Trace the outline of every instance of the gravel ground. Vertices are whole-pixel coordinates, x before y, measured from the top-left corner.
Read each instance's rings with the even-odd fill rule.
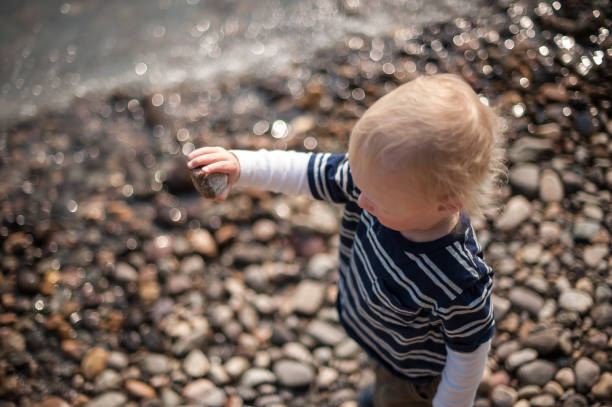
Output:
[[[0,132],[0,407],[25,406],[333,406],[354,407],[357,390],[374,379],[366,357],[340,327],[335,307],[339,208],[300,197],[282,196],[254,190],[236,191],[222,204],[202,199],[192,187],[184,156],[201,145],[220,145],[232,148],[284,148],[305,151],[344,152],[351,127],[367,107],[386,92],[421,73],[454,72],[463,77],[506,118],[509,176],[499,216],[491,220],[474,219],[487,259],[496,271],[495,305],[497,333],[475,404],[484,407],[604,406],[612,403],[611,349],[612,345],[611,211],[612,153],[610,1],[540,2],[498,1],[476,15],[421,29],[407,28],[381,38],[353,36],[307,61],[296,61],[287,72],[268,78],[243,77],[145,95],[121,92],[78,99],[68,111],[40,116]]]

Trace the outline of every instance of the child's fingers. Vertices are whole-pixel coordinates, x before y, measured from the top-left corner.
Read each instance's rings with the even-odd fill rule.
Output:
[[[230,153],[224,152],[218,152],[214,153],[208,153],[194,157],[193,159],[189,160],[187,164],[189,168],[194,168],[200,166],[204,166],[212,163],[217,161],[226,160],[231,158]]]
[[[210,164],[206,166],[204,170],[209,173],[220,172],[230,174],[234,174],[237,169],[234,162],[230,161],[224,161],[218,161]]]
[[[220,147],[202,147],[194,150],[187,156],[188,160],[192,160],[194,157],[199,156],[203,154],[207,154],[214,153],[222,151],[226,151],[226,150]]]

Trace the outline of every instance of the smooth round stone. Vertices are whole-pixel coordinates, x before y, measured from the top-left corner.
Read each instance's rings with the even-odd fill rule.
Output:
[[[525,348],[527,349],[521,349],[510,354],[506,360],[505,365],[508,370],[512,371],[524,364],[532,361],[536,359],[538,355],[537,351],[533,349]]]
[[[568,367],[564,367],[557,372],[555,376],[555,380],[561,384],[565,388],[572,388],[575,384],[575,375],[572,369]]]
[[[540,386],[536,385],[528,385],[521,387],[518,391],[518,397],[524,399],[533,397],[540,394],[542,392],[542,388]]]
[[[178,407],[182,402],[182,398],[175,392],[169,388],[163,388],[160,392],[162,403],[164,407]]]
[[[260,385],[266,383],[272,383],[276,382],[276,376],[270,371],[266,369],[260,368],[251,368],[245,372],[242,376],[241,381],[241,385],[252,388]]]
[[[590,359],[583,357],[578,360],[574,366],[574,370],[576,378],[576,389],[580,392],[586,392],[596,383],[599,378],[600,372],[600,368],[595,362]]]
[[[495,220],[495,226],[502,231],[513,229],[528,219],[531,214],[532,210],[531,204],[529,202],[525,197],[519,195],[511,198],[507,203],[500,216]]]
[[[598,221],[585,219],[586,220],[576,220],[573,225],[573,234],[576,239],[585,240],[591,240],[601,229],[601,225]]]
[[[554,407],[555,405],[555,399],[552,395],[548,394],[542,394],[534,397],[530,399],[530,403],[531,407]]]
[[[274,364],[273,370],[281,385],[288,387],[304,387],[309,385],[314,381],[315,375],[314,369],[309,365],[301,362],[290,360],[281,360]]]
[[[64,400],[58,397],[48,397],[39,404],[35,404],[32,406],[37,407],[70,407],[70,404],[69,404]]]
[[[609,302],[605,302],[596,306],[592,309],[590,314],[594,321],[596,326],[603,328],[607,327],[612,325],[612,306]]]
[[[592,392],[597,399],[604,400],[612,400],[612,373],[608,372],[604,372],[601,377],[599,381],[592,387]]]
[[[334,369],[329,367],[323,366],[319,370],[316,381],[318,387],[326,388],[332,385],[337,379],[339,375],[338,371]]]
[[[99,347],[95,347],[88,351],[83,358],[81,364],[81,368],[83,373],[85,377],[90,379],[95,377],[105,369],[107,365],[108,357],[108,352],[103,348]]]
[[[323,278],[329,273],[337,269],[338,265],[338,261],[336,256],[331,255],[327,253],[318,253],[313,256],[308,262],[307,269],[308,275],[314,278],[319,280]]]
[[[125,381],[125,387],[129,394],[135,397],[140,398],[151,399],[157,397],[155,390],[151,386],[144,382],[137,380],[130,379]]]
[[[207,395],[207,394],[217,387],[209,380],[205,379],[199,379],[190,382],[185,386],[182,393],[183,397],[190,401],[194,401],[195,402],[199,401]]]
[[[182,274],[190,275],[202,272],[205,270],[205,263],[201,256],[197,255],[192,255],[182,259],[179,271]]]
[[[583,259],[588,266],[595,268],[599,266],[604,264],[605,260],[609,254],[609,249],[607,245],[601,244],[586,247],[583,253]]]
[[[167,356],[160,354],[148,354],[141,362],[141,368],[147,373],[151,375],[164,374],[168,373],[171,369],[171,365],[170,360]]]
[[[128,356],[124,352],[110,351],[107,363],[108,367],[113,368],[111,369],[121,370],[128,366],[129,362]]]
[[[222,407],[226,406],[227,396],[223,390],[219,388],[213,388],[204,395],[197,401],[205,406],[216,407]]]
[[[228,180],[228,175],[223,173],[214,173],[208,174],[202,171],[202,167],[199,167],[191,169],[190,173],[192,181],[196,189],[206,198],[213,198],[220,194],[227,186]]]
[[[533,315],[537,315],[540,310],[544,305],[544,301],[542,297],[538,294],[531,290],[527,289],[523,287],[515,287],[510,290],[509,297],[510,302],[516,307],[521,310],[525,310]]]
[[[334,346],[341,342],[346,336],[345,332],[341,328],[324,321],[318,320],[313,320],[308,326],[306,330],[307,333],[321,343],[330,346]]]
[[[588,402],[586,398],[582,395],[580,394],[573,394],[575,395],[571,395],[563,402],[562,407],[586,407],[588,406]]]
[[[491,400],[493,407],[512,407],[517,400],[518,396],[517,391],[512,388],[508,386],[502,385],[497,385],[493,390],[491,396]]]
[[[113,390],[119,388],[122,381],[121,375],[115,371],[110,369],[106,369],[99,374],[96,378],[94,384],[94,389],[96,393],[101,393],[105,391]]]
[[[559,202],[563,199],[564,195],[564,189],[563,184],[559,176],[555,171],[551,170],[544,170],[541,175],[540,179],[539,186],[540,197],[543,202]]]
[[[535,349],[539,355],[548,355],[554,352],[558,348],[559,342],[559,337],[557,333],[551,330],[545,330],[529,334],[523,341],[523,345],[527,347]]]
[[[522,383],[542,386],[553,378],[556,371],[556,366],[551,362],[543,360],[535,360],[520,367],[517,372],[517,376]]]
[[[510,309],[511,307],[511,303],[508,299],[492,294],[492,302],[494,307],[495,321],[500,322]]]
[[[124,262],[120,262],[116,264],[114,272],[114,277],[118,280],[124,282],[134,282],[138,281],[138,272],[130,265]]]
[[[224,367],[227,373],[234,379],[240,377],[249,367],[249,361],[245,357],[239,356],[234,356],[225,363]]]
[[[561,293],[558,300],[560,308],[570,311],[575,311],[581,313],[588,311],[593,305],[593,299],[589,294],[582,291],[573,289],[570,289]]]
[[[96,397],[86,404],[85,403],[85,407],[120,407],[124,405],[127,401],[127,397],[123,394],[118,392],[108,392],[103,394]]]
[[[509,172],[509,180],[511,185],[520,193],[530,197],[534,197],[537,195],[539,186],[539,168],[537,165],[529,163],[522,164],[519,164],[512,167]]]
[[[282,351],[285,357],[303,362],[310,363],[313,359],[311,354],[307,347],[302,344],[298,342],[290,342],[283,345]]]
[[[311,280],[303,280],[298,285],[292,297],[292,305],[294,310],[299,313],[306,315],[314,315],[320,308],[324,301],[326,286],[322,283]]]
[[[201,350],[197,349],[191,350],[183,362],[183,370],[192,377],[198,378],[204,376],[210,369],[210,364],[207,358]]]
[[[184,292],[192,288],[193,284],[192,280],[188,276],[184,274],[173,274],[168,277],[166,284],[166,289],[170,295],[176,295]]]

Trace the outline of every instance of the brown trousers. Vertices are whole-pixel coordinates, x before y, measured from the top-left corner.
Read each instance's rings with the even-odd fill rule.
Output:
[[[393,375],[378,364],[374,363],[376,378],[374,390],[374,407],[431,407],[439,383],[442,378],[438,378],[431,382],[422,384],[414,384]]]

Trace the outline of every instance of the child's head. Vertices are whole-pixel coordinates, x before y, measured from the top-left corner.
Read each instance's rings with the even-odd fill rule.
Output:
[[[434,206],[440,205],[457,211],[462,208],[473,214],[485,214],[491,211],[496,189],[496,178],[503,172],[501,140],[497,116],[492,109],[482,103],[471,87],[457,76],[448,74],[420,77],[399,87],[378,100],[365,112],[352,131],[349,146],[349,160],[358,188],[360,182],[367,182],[371,185],[384,186],[396,200],[401,200],[400,192],[405,194],[420,195],[422,201]]]

